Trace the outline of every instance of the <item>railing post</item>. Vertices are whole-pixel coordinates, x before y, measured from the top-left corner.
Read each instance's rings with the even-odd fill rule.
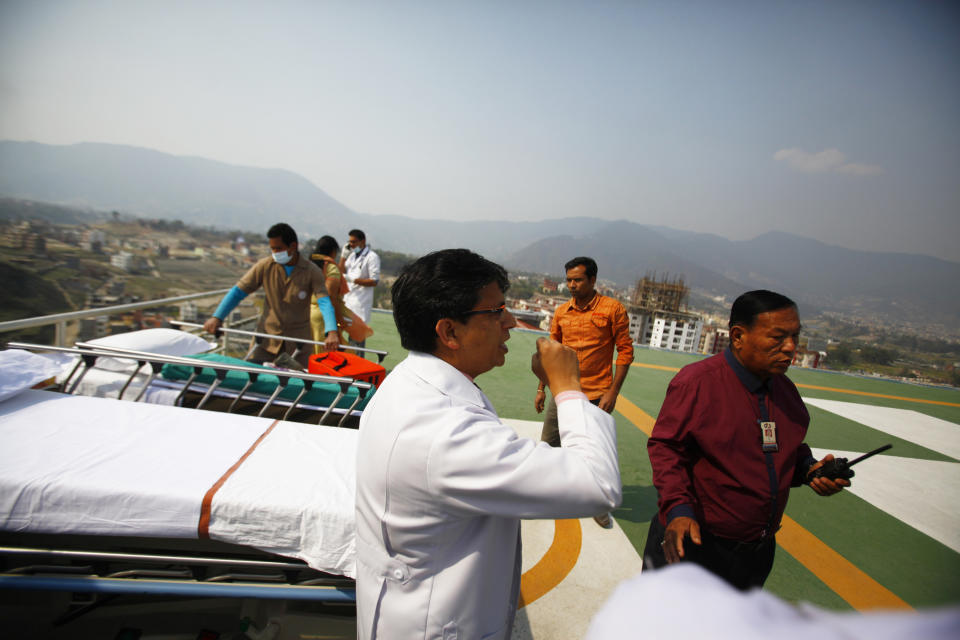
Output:
[[[65,346],[66,338],[66,320],[61,321],[56,323],[55,328],[55,346]]]

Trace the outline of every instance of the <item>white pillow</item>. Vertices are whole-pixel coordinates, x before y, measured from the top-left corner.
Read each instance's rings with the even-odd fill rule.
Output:
[[[0,402],[21,392],[60,373],[60,366],[48,359],[28,351],[15,349],[0,351]]]
[[[144,352],[160,355],[177,356],[193,355],[208,351],[218,346],[217,343],[207,341],[188,332],[167,328],[153,328],[112,335],[87,341],[89,345]],[[114,371],[129,371],[137,365],[130,359],[100,357],[97,361],[96,368]]]

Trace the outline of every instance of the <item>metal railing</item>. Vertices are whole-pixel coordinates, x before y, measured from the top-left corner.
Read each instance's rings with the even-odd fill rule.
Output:
[[[347,394],[349,388],[355,388],[357,393],[337,424],[341,427],[374,385],[369,383],[347,378],[281,369],[269,369],[253,365],[242,365],[202,360],[188,357],[161,355],[119,348],[78,343],[75,347],[55,347],[30,343],[10,342],[7,347],[35,351],[52,351],[79,356],[77,363],[62,383],[65,392],[71,394],[75,392],[83,378],[100,357],[112,357],[133,360],[137,365],[130,373],[117,398],[122,400],[126,391],[145,365],[150,364],[150,373],[133,402],[141,401],[152,382],[160,375],[163,365],[168,364],[184,366],[192,370],[173,403],[179,405],[193,384],[205,393],[195,408],[200,410],[225,380],[228,372],[234,371],[246,374],[247,378],[246,384],[238,391],[226,413],[232,413],[240,401],[262,375],[277,376],[277,385],[259,412],[258,417],[262,417],[276,402],[291,380],[298,379],[303,383],[298,394],[282,417],[285,421],[297,407],[306,394],[314,389],[314,383],[324,383],[336,385],[338,389],[334,398],[321,414],[318,424],[324,424]],[[213,370],[215,377],[209,385],[194,383],[205,369]]]
[[[302,339],[237,329],[225,326],[218,329],[216,337],[223,336],[225,346],[228,336],[243,336],[252,338],[258,343],[264,339],[271,340],[279,339],[288,342],[301,345],[322,346],[324,343],[313,340]],[[386,351],[340,344],[340,350],[351,351],[363,355],[370,353],[376,355],[378,364],[381,364],[389,352]],[[179,321],[169,321],[172,326],[193,329],[195,333],[206,333],[202,324]],[[244,359],[250,357],[254,348],[252,344]]]
[[[77,311],[0,322],[0,333],[21,329],[55,325],[56,329],[54,346],[65,346],[66,324],[71,321],[94,317],[107,316],[128,311],[166,306],[171,304],[190,300],[206,298],[226,294],[230,289],[226,288],[210,291],[172,297]]]

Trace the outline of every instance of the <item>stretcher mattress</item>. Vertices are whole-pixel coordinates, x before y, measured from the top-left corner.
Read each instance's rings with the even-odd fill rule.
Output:
[[[165,406],[29,390],[0,403],[0,529],[18,532],[193,538],[204,537],[244,545],[303,560],[314,569],[354,577],[354,472],[357,431]]]
[[[249,393],[269,396],[276,388],[279,381],[278,376],[269,373],[271,369],[265,366],[218,354],[200,354],[189,357],[197,360],[206,361],[216,364],[232,364],[263,369],[264,372],[250,388]],[[318,383],[304,395],[301,402],[306,405],[328,407],[334,400],[341,389],[336,383]],[[163,366],[161,374],[166,381],[186,381],[193,372],[193,367],[168,364]],[[219,388],[240,391],[249,379],[246,373],[238,371],[228,371]],[[304,387],[303,380],[292,378],[278,397],[282,399],[294,400]],[[336,406],[347,410],[356,400],[359,390],[355,387],[350,387]],[[195,379],[196,383],[206,385],[212,384],[216,377],[212,369],[204,368],[199,376]],[[357,405],[356,410],[361,411],[373,395],[372,391]]]

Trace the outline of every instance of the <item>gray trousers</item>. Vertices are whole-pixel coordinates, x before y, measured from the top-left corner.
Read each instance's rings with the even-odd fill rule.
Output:
[[[556,402],[551,394],[547,403],[541,436],[541,441],[548,443],[553,447],[561,447],[561,441],[559,431],[557,408]],[[599,405],[600,397],[589,401],[595,405]]]

